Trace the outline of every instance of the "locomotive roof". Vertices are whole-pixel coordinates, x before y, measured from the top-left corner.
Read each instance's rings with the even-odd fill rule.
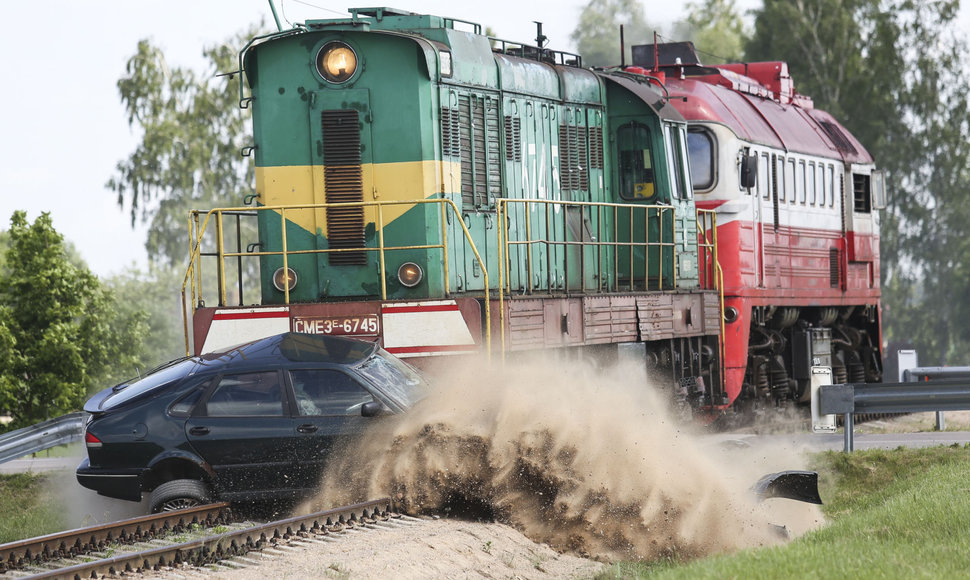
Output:
[[[688,121],[715,121],[728,125],[741,139],[783,150],[828,157],[840,157],[852,163],[872,163],[873,159],[864,146],[829,113],[814,108],[810,98],[800,95],[794,89],[785,62],[748,63],[710,66],[700,65],[691,43],[674,43],[670,45],[642,45],[639,54],[633,54],[636,65],[653,68],[656,53],[660,71],[667,73],[664,83],[671,95],[684,98],[672,99],[672,103]]]

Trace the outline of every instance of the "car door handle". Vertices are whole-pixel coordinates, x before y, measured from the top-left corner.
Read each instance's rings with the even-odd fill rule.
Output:
[[[194,427],[190,428],[189,433],[191,435],[207,435],[210,431],[208,427],[202,426]]]
[[[311,424],[304,424],[297,427],[297,431],[300,433],[314,433],[318,430],[318,426]]]

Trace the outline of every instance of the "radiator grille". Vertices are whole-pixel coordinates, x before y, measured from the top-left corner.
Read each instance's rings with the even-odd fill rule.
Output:
[[[363,202],[363,190],[361,160],[360,129],[357,110],[331,110],[321,112],[323,143],[324,179],[327,203]],[[333,249],[365,248],[363,207],[348,207],[343,208],[328,208],[326,212],[329,247]],[[330,265],[366,265],[366,251],[328,253]]]

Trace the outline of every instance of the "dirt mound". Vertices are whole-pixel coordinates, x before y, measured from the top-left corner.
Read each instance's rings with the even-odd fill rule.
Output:
[[[305,512],[390,495],[407,514],[440,513],[497,520],[511,525],[535,541],[548,544],[557,550],[607,560],[689,558],[781,541],[768,524],[768,515],[756,507],[746,488],[769,469],[766,456],[742,459],[735,452],[727,463],[723,451],[707,452],[681,420],[671,419],[661,395],[632,367],[618,367],[607,373],[584,364],[555,361],[546,363],[462,366],[436,379],[437,390],[407,415],[383,420],[331,464],[320,496],[300,508]],[[807,517],[820,520],[816,511]]]

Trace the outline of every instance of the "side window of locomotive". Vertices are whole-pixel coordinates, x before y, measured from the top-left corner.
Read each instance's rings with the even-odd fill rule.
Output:
[[[796,175],[795,170],[795,159],[788,159],[785,175],[785,188],[786,194],[790,200],[793,205],[796,201],[795,188]]]
[[[796,189],[799,201],[802,205],[806,204],[807,194],[806,164],[805,161],[798,161],[798,171],[796,177]]]
[[[623,198],[628,199],[644,200],[654,197],[656,192],[655,188],[654,167],[651,148],[651,135],[648,126],[634,122],[619,128],[617,132],[617,139],[619,154],[619,167],[620,193]]]
[[[770,162],[769,155],[765,153],[761,155],[759,162],[758,183],[758,189],[764,199],[769,200],[771,195],[770,184],[770,170],[769,172]]]
[[[817,167],[816,182],[817,198],[817,202],[820,208],[825,205],[825,196],[824,173],[824,167],[820,162]]]
[[[704,191],[712,188],[714,184],[714,149],[713,136],[705,129],[692,127],[688,131],[687,140],[692,186],[695,191]]]
[[[827,168],[827,178],[826,182],[829,207],[833,207],[835,199],[835,189],[834,166],[830,165]]]
[[[871,183],[870,176],[861,174],[852,174],[853,184],[854,211],[858,213],[870,213],[872,208]]]
[[[780,202],[785,202],[786,198],[786,191],[785,186],[786,182],[785,159],[780,156],[776,158],[776,179],[775,186],[777,190],[776,200]]]
[[[808,203],[814,207],[817,203],[816,176],[816,166],[814,162],[810,162],[808,165],[807,178],[807,186]]]

